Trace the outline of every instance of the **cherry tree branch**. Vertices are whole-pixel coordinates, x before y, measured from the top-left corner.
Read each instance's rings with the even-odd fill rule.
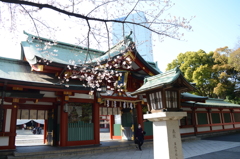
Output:
[[[108,45],[108,49],[110,50],[110,41],[108,40],[110,40],[109,36],[109,32],[108,27],[106,22],[105,24],[107,32]]]
[[[160,32],[149,27],[142,25],[144,24],[128,21],[124,21],[113,19],[104,19],[92,17],[87,16],[80,14],[67,11],[54,6],[48,4],[44,4],[32,2],[19,0],[0,0],[2,2],[8,3],[25,5],[34,7],[38,7],[39,9],[46,8],[50,9],[54,11],[56,11],[69,16],[78,18],[87,20],[88,21],[96,21],[106,23],[110,22],[121,23],[123,24],[126,23],[135,25],[140,26],[149,30],[154,33],[175,39],[179,39],[172,35],[166,34],[162,32]],[[179,26],[177,27],[182,27],[181,25],[175,24],[170,24],[172,25]]]
[[[31,15],[25,8],[26,7],[23,7],[20,3],[20,5],[25,11],[29,16],[33,22],[35,28],[38,35],[39,38],[39,32],[37,28],[36,24],[33,17]]]
[[[117,1],[118,0],[112,0],[114,1],[110,1],[100,4],[102,5],[99,5],[96,7],[85,16],[88,16],[94,11],[102,6],[103,6],[109,3]]]
[[[139,0],[138,0],[134,7],[132,9],[128,14],[123,21],[125,21],[128,17],[133,11],[136,7],[139,2]]]
[[[87,42],[87,55],[85,60],[85,64],[86,63],[88,56],[89,56],[92,61],[89,51],[90,41],[90,37],[91,27],[88,20],[86,20],[88,25],[89,30],[88,28]]]

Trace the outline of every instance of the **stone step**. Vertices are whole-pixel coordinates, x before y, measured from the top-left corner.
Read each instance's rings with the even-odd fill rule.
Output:
[[[53,150],[53,151],[36,152],[32,152],[22,153],[14,152],[14,155],[12,156],[7,156],[7,159],[39,159],[50,158],[66,156],[68,158],[67,156],[76,155],[94,154],[108,152],[112,152],[125,150],[130,149],[136,149],[136,145],[133,143],[130,143],[126,144],[122,144],[111,146],[97,146],[85,148],[81,148],[79,147],[77,148]],[[149,147],[153,145],[153,141],[149,141],[144,143],[143,148],[145,147]]]

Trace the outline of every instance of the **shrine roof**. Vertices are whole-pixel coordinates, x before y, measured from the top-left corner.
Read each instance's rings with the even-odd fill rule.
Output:
[[[227,108],[236,107],[240,107],[240,105],[231,103],[224,101],[224,99],[223,99],[210,98],[206,100],[205,103],[197,102],[197,103],[193,101],[189,101],[183,102],[182,103],[183,106],[192,106],[196,105],[198,107],[229,107]]]
[[[145,61],[142,57],[138,52],[139,51],[135,50],[136,57],[140,60],[138,61],[141,61],[145,67],[152,71],[155,75],[161,73],[162,73],[158,67],[157,63]]]
[[[136,94],[146,93],[144,92],[148,91],[163,87],[173,83],[174,82],[180,77],[181,77],[188,83],[191,88],[191,89],[195,89],[194,88],[183,76],[179,68],[177,67],[175,68],[164,73],[163,73],[150,77],[144,79],[144,83],[139,89],[132,93],[132,95],[138,95]]]
[[[204,96],[195,95],[190,93],[184,92],[186,93],[181,93],[181,99],[208,99],[208,97]]]
[[[162,73],[162,72],[158,67],[157,61],[156,63],[147,61],[147,62],[151,67],[157,71],[157,72]]]
[[[240,107],[240,105],[231,103],[224,101],[224,99],[208,98],[210,99],[206,100],[206,103],[198,103],[199,106],[204,104],[205,105],[219,106],[232,107]]]
[[[133,43],[132,39],[130,36],[131,34],[127,36],[121,41],[106,52],[98,50],[85,48],[80,46],[70,44],[58,41],[53,41],[53,40],[40,37],[24,32],[24,34],[28,35],[28,40],[21,42],[22,50],[22,61],[25,55],[26,60],[31,64],[36,64],[41,61],[45,60],[45,61],[62,65],[70,65],[74,66],[75,65],[80,66],[85,63],[90,64],[101,62],[102,65],[110,58],[108,57],[122,56],[124,51],[126,51]],[[158,74],[161,72],[158,67],[157,63],[149,62],[145,61],[140,55],[135,48],[132,50],[135,54],[134,56],[142,63],[144,67],[154,74]],[[89,50],[89,54],[87,53]],[[140,67],[142,66],[137,66]]]
[[[106,52],[89,48],[82,47],[77,45],[74,45],[58,41],[54,41],[46,38],[40,37],[24,32],[28,36],[28,40],[26,41],[21,42],[22,48],[23,48],[23,52],[27,60],[30,64],[36,64],[38,61],[38,59],[42,59],[61,64],[67,65],[71,65],[89,63],[95,63],[95,62],[107,60],[109,57],[113,57],[122,53],[128,46],[132,41],[132,39],[128,36],[123,40],[107,51]]]
[[[73,80],[72,80],[67,84],[61,84],[59,83],[59,79],[56,78],[54,74],[43,73],[32,71],[30,66],[26,61],[13,59],[6,58],[0,57],[0,81],[8,81],[8,83],[17,83],[21,85],[25,85],[28,84],[33,86],[36,85],[41,86],[45,86],[64,89],[70,89],[68,88],[75,89],[88,90],[88,88],[86,88],[79,84],[79,82],[77,83]]]
[[[100,56],[104,55],[104,52],[99,50],[92,49],[66,43],[58,41],[54,41],[50,39],[45,38],[36,36],[25,32],[23,33],[29,36],[28,37],[27,41],[25,41],[21,42],[22,48],[23,48],[23,52],[27,60],[30,64],[36,64],[40,58],[41,59],[47,60],[49,61],[67,65],[74,65],[76,64],[72,61],[76,61],[78,63],[82,63],[91,59],[92,58],[100,57]],[[87,52],[89,52],[89,56],[86,56]]]

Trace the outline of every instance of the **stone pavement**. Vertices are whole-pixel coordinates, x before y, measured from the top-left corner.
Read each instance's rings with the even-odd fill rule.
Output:
[[[34,135],[31,130],[17,130],[16,132],[17,134],[15,142],[16,147],[17,146],[24,146],[28,145],[28,146],[32,145],[30,146],[37,145],[44,145],[43,142],[43,134],[36,134]],[[109,132],[101,132],[100,135],[101,141],[106,141],[110,140],[110,137]]]
[[[240,157],[240,143],[238,142],[219,141],[205,140],[195,140],[193,141],[186,141],[182,143],[183,145],[183,150],[184,158],[187,159],[239,159]],[[75,155],[67,156],[68,159],[153,159],[153,147],[146,147],[146,149],[143,145],[142,150],[142,151],[133,148],[128,150],[112,152],[104,153],[93,154],[81,155]],[[67,157],[65,156],[58,156],[60,157],[53,158],[51,157],[46,159],[64,159]]]
[[[187,140],[182,142],[184,158],[187,159],[240,159],[240,134],[235,133],[235,134],[226,135],[222,135],[217,137],[210,137],[202,139],[196,140]],[[124,150],[113,151],[107,152],[91,153],[87,154],[73,154],[65,156],[51,156],[51,155],[43,157],[46,159],[66,159],[64,158],[73,159],[153,159],[153,147],[148,145],[146,140],[146,144],[142,146],[142,151],[138,150],[133,146]],[[17,150],[23,150],[28,151],[34,150],[34,147],[27,147],[23,146],[22,148]],[[114,143],[114,141],[101,141],[102,145]],[[122,145],[124,143],[117,143]],[[35,146],[35,151],[37,148]],[[17,147],[20,148],[21,146]],[[48,146],[42,146],[47,147]]]

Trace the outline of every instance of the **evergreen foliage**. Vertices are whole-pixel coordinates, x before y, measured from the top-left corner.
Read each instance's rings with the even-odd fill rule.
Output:
[[[183,73],[185,78],[190,82],[195,83],[197,89],[191,93],[202,96],[206,96],[210,98],[218,98],[225,99],[230,102],[240,104],[239,91],[239,70],[240,72],[239,64],[239,60],[237,60],[238,56],[235,54],[240,54],[240,49],[233,51],[227,47],[226,47],[216,49],[216,51],[207,53],[203,50],[200,50],[196,52],[190,51],[184,53],[180,53],[172,62],[167,65],[167,70],[174,69],[177,65]]]

